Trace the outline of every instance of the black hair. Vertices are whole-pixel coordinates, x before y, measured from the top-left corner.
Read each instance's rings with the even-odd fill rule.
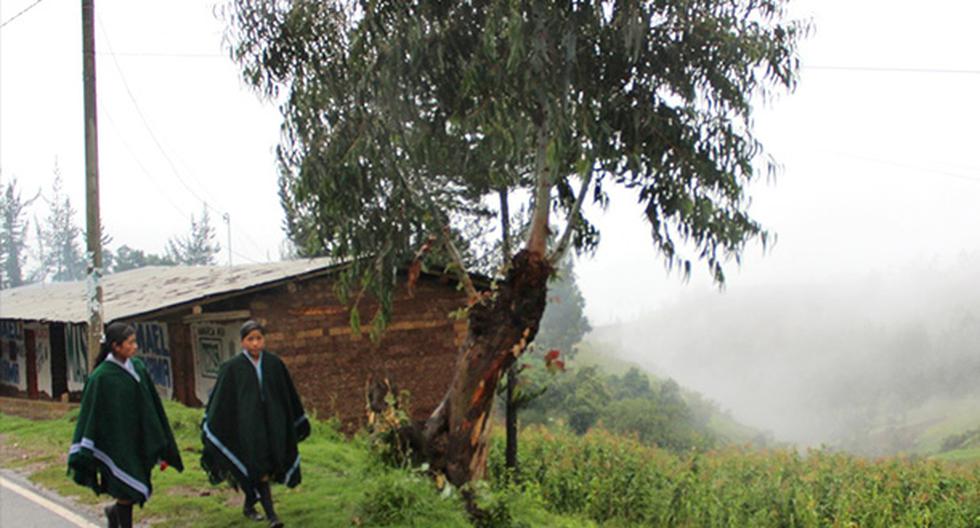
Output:
[[[253,331],[258,330],[261,334],[265,335],[265,329],[261,324],[254,320],[248,320],[241,326],[240,331],[240,339],[244,339],[247,335]]]
[[[101,345],[100,352],[95,363],[95,367],[102,363],[107,357],[109,353],[113,351],[113,345],[122,343],[136,333],[134,327],[126,323],[120,322],[114,322],[106,326],[104,340]]]

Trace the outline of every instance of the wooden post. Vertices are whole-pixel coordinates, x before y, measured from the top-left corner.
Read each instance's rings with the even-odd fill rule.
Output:
[[[86,208],[87,268],[86,289],[89,314],[87,358],[89,373],[93,368],[103,335],[101,278],[102,272],[101,229],[99,201],[97,114],[94,21],[94,0],[82,0],[84,121],[86,177]]]

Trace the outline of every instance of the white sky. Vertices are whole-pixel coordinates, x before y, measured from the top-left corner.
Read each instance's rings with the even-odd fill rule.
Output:
[[[208,2],[196,0],[142,2],[96,0],[96,31],[101,209],[103,222],[117,247],[123,244],[160,254],[169,236],[188,233],[191,213],[199,218],[205,199],[214,210],[210,213],[223,249],[220,261],[226,263],[227,233],[219,212],[230,212],[232,222],[232,249],[237,263],[279,258],[282,214],[278,203],[274,151],[280,119],[274,106],[263,103],[241,84],[237,67],[227,57],[222,45],[222,24],[216,19]],[[80,5],[77,1],[45,0],[0,31],[0,166],[4,180],[15,176],[26,193],[49,188],[56,158],[74,207],[79,211],[78,224],[84,227],[84,166],[81,25]],[[4,21],[34,0],[2,0],[0,16]]]
[[[728,292],[763,283],[823,283],[923,263],[941,264],[980,246],[980,37],[973,25],[980,17],[980,1],[950,0],[925,3],[902,0],[817,0],[794,2],[794,13],[814,20],[816,31],[801,47],[802,74],[798,90],[757,113],[757,133],[783,168],[774,185],[761,180],[752,191],[754,214],[779,237],[776,246],[763,258],[759,247],[749,251],[741,269],[729,273]],[[687,285],[676,278],[664,279],[663,267],[647,242],[648,232],[638,207],[612,207],[601,222],[603,243],[595,258],[577,265],[591,318],[599,324],[626,321],[685,296],[696,295],[710,288],[703,267]],[[969,73],[903,72],[839,70],[826,67],[851,67],[973,71]]]
[[[980,1],[950,0],[925,3],[906,0],[805,0],[793,3],[795,14],[813,18],[817,31],[802,47],[803,71],[799,89],[757,113],[758,135],[784,168],[775,185],[760,183],[753,190],[755,215],[780,237],[777,246],[763,258],[758,248],[751,249],[741,271],[731,270],[728,290],[774,281],[825,281],[911,263],[942,262],[980,246],[980,151],[977,147],[980,118],[980,39],[973,25],[980,17]],[[170,236],[187,233],[190,213],[200,214],[203,198],[209,202],[226,262],[227,235],[219,212],[231,213],[235,262],[276,260],[283,237],[273,149],[278,140],[279,112],[245,88],[221,44],[223,24],[214,16],[210,2],[187,0],[156,2],[97,0],[97,48],[102,216],[115,248],[123,244],[159,253]],[[3,180],[15,176],[26,194],[49,187],[56,159],[83,226],[84,184],[80,9],[78,1],[45,0],[0,30],[0,165]],[[614,194],[614,206],[599,218],[604,241],[595,259],[580,262],[576,268],[594,325],[629,320],[681,297],[710,288],[700,267],[689,285],[668,277],[649,243],[647,228],[629,197]],[[822,67],[852,67],[972,70],[968,73],[852,71]],[[6,20],[35,0],[1,0],[0,19]]]

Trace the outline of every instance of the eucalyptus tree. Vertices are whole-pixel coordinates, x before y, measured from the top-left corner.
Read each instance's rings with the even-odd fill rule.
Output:
[[[425,424],[426,453],[433,468],[458,485],[481,476],[485,467],[487,422],[496,383],[536,334],[546,302],[547,282],[569,247],[588,252],[599,244],[599,232],[581,207],[586,200],[607,206],[611,187],[626,188],[643,209],[653,244],[668,265],[690,274],[693,261],[703,261],[716,282],[723,283],[725,265],[757,237],[765,244],[767,232],[748,212],[747,184],[771,166],[752,130],[753,106],[759,97],[794,88],[798,66],[796,48],[808,25],[788,19],[784,0],[533,1],[447,0],[300,1],[230,0],[222,11],[229,22],[231,52],[252,87],[281,103],[280,194],[289,236],[305,254],[329,254],[351,261],[342,283],[352,302],[352,324],[358,325],[359,301],[370,295],[379,300],[373,321],[376,331],[385,325],[398,269],[437,241],[451,260],[468,295],[468,332],[446,396]],[[466,224],[508,223],[506,199],[496,206],[493,199],[517,192],[530,196],[530,222],[493,246],[502,265],[493,288],[478,293],[467,271],[485,253],[459,247],[459,228]]]

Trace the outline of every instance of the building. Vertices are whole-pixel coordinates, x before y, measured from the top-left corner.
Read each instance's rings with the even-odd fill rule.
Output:
[[[465,335],[466,321],[450,319],[450,313],[460,307],[466,298],[446,276],[423,275],[410,293],[402,282],[395,295],[389,327],[378,343],[351,328],[349,308],[337,299],[333,288],[340,267],[327,258],[315,259],[229,267],[148,267],[110,275],[103,279],[105,321],[128,321],[136,326],[140,352],[162,396],[195,406],[205,403],[221,362],[240,351],[238,328],[246,319],[255,319],[267,326],[267,348],[279,354],[289,367],[306,406],[322,417],[338,416],[349,430],[364,422],[366,385],[372,377],[388,376],[411,393],[413,413],[422,418],[437,405],[449,385],[458,346]],[[70,283],[38,284],[0,291],[0,393],[30,398],[79,398],[87,373],[87,312],[84,280]],[[376,305],[372,303],[361,307],[362,318],[369,319]]]

